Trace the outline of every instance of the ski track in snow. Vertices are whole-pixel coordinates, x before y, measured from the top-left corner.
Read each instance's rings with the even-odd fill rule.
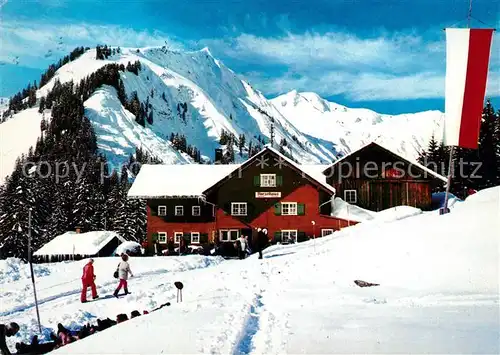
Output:
[[[451,214],[440,217],[437,213],[421,214],[402,219],[393,211],[391,222],[386,214],[382,221],[359,224],[323,238],[293,245],[277,245],[266,249],[262,261],[253,255],[245,260],[226,260],[193,256],[173,257],[131,258],[131,266],[137,276],[129,281],[132,294],[117,300],[109,297],[117,283],[110,275],[116,266],[116,258],[97,258],[98,291],[103,299],[82,305],[77,294],[80,288],[70,282],[80,276],[85,261],[51,264],[36,268],[43,303],[40,307],[44,340],[59,321],[73,329],[97,318],[113,317],[119,313],[129,313],[133,310],[150,310],[168,301],[172,303],[171,307],[124,323],[60,349],[55,353],[191,353],[243,355],[298,353],[498,353],[499,302],[498,297],[498,223],[497,216],[500,187],[491,189],[489,201],[481,191],[454,208]],[[0,274],[0,286],[8,285],[8,292],[0,294],[1,322],[16,320],[22,325],[20,335],[7,341],[11,348],[16,341],[28,341],[37,329],[34,309],[21,304],[32,299],[30,280],[26,275],[27,266],[6,262]],[[172,283],[180,279],[185,285],[182,303],[176,303],[176,290]],[[361,288],[354,285],[355,278],[380,283],[380,287]],[[151,339],[145,343],[135,341],[138,336]],[[469,218],[474,218],[478,225],[470,226]],[[120,342],[109,342],[116,337]]]
[[[245,320],[241,333],[240,338],[236,344],[234,349],[233,355],[239,355],[248,354],[251,352],[253,344],[253,338],[259,329],[260,317],[259,311],[263,306],[262,299],[262,295],[257,295],[250,306],[248,308],[248,314]]]

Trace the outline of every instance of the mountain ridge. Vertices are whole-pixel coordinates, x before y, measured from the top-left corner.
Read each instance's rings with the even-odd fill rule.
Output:
[[[193,163],[193,159],[187,154],[178,151],[169,139],[174,134],[184,135],[188,143],[200,150],[203,162],[213,161],[215,149],[221,147],[220,141],[224,131],[234,137],[232,144],[222,144],[225,154],[234,155],[234,162],[245,160],[254,148],[269,142],[272,125],[275,145],[298,162],[308,164],[329,163],[374,138],[373,126],[382,125],[376,130],[392,148],[412,159],[425,146],[436,127],[431,127],[414,138],[409,146],[402,140],[383,132],[391,128],[383,122],[392,117],[404,116],[407,122],[410,115],[383,115],[367,109],[350,109],[345,106],[327,101],[313,92],[299,93],[295,91],[269,99],[213,56],[207,47],[197,51],[183,52],[157,47],[113,49],[113,53],[108,54],[104,59],[98,59],[97,49],[87,49],[83,54],[60,67],[49,81],[36,91],[37,104],[53,87],[56,82],[78,81],[94,73],[107,64],[124,64],[139,61],[142,67],[137,74],[129,71],[119,72],[128,100],[135,92],[138,99],[150,112],[153,122],[142,127],[134,121],[134,115],[120,103],[116,89],[109,87],[99,87],[85,103],[85,114],[89,117],[96,132],[99,149],[105,153],[111,163],[119,166],[139,146],[167,163]],[[50,110],[38,111],[30,109],[29,113],[18,112],[0,126],[0,134],[4,137],[20,137],[29,124],[29,130],[35,131],[43,116],[50,117]],[[31,132],[25,141],[15,142],[10,139],[1,139],[0,148],[4,153],[0,167],[0,181],[11,172],[16,158],[27,151],[36,142],[35,133]],[[440,120],[431,112],[422,116],[430,115],[435,118],[425,118],[426,126],[437,123],[439,128]],[[292,113],[288,108],[290,94],[297,102]],[[319,132],[307,128],[314,125],[310,121],[319,125]],[[327,116],[333,114],[338,115],[333,124]],[[354,118],[353,113],[357,114],[363,116]],[[243,135],[246,142],[239,142]]]

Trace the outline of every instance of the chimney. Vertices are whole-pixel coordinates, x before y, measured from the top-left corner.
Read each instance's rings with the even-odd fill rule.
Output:
[[[80,233],[81,231],[81,227],[77,226],[75,229],[75,231],[76,233]]]
[[[223,150],[219,148],[215,149],[215,156],[214,163],[216,164],[220,164],[222,161],[223,154]]]

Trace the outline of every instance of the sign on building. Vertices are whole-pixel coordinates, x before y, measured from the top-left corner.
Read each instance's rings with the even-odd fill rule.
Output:
[[[255,192],[255,197],[258,198],[281,198],[281,192],[277,191],[279,192]]]

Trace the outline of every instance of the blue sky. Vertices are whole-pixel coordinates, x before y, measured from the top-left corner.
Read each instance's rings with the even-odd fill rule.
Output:
[[[385,113],[400,113],[436,109],[444,111],[445,40],[443,28],[447,26],[465,27],[469,0],[247,0],[243,1],[203,0],[121,0],[32,0],[26,1],[0,0],[2,42],[0,46],[0,96],[8,96],[39,77],[43,69],[78,45],[94,46],[98,43],[133,47],[169,44],[172,48],[193,50],[208,46],[213,54],[236,72],[241,74],[269,98],[292,90],[313,91],[330,100],[352,107],[364,107]],[[498,27],[500,8],[499,0],[473,0],[473,17],[485,23],[473,20],[473,27]],[[492,54],[487,96],[500,108],[500,38],[496,32]]]

